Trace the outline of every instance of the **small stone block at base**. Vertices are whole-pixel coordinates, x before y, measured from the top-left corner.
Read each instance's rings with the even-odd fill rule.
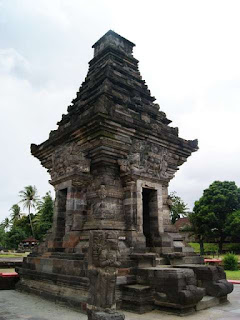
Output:
[[[110,313],[100,311],[98,312],[93,312],[92,311],[90,320],[123,320],[125,319],[125,315],[121,313],[116,312]]]

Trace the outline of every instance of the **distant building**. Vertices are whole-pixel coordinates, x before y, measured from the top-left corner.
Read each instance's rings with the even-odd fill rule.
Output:
[[[185,229],[187,227],[191,227],[191,223],[188,217],[184,217],[179,219],[174,223],[176,224],[174,224],[177,230],[177,231],[181,231]]]
[[[1,246],[0,247],[0,252],[4,252],[9,251],[7,249]]]
[[[29,251],[31,251],[36,245],[37,247],[38,242],[39,241],[32,237],[30,237],[25,239],[19,244],[18,249],[18,250]]]
[[[196,241],[192,231],[190,231],[191,225],[191,223],[188,217],[184,217],[177,220],[174,225],[179,233],[180,233],[186,242]]]

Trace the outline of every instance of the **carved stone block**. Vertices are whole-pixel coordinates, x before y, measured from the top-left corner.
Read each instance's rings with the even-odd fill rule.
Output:
[[[125,319],[125,315],[121,313],[117,312],[108,313],[106,312],[99,311],[97,312],[93,311],[89,312],[88,310],[88,320],[123,320]]]
[[[232,292],[233,290],[233,284],[227,281],[226,279],[226,275],[223,268],[218,266],[196,265],[187,265],[184,267],[187,267],[193,270],[195,274],[198,284],[199,287],[205,288],[207,294],[214,297],[223,297]]]

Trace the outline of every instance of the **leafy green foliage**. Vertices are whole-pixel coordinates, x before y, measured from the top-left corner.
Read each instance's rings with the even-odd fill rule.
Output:
[[[171,200],[170,211],[172,224],[174,224],[179,218],[188,216],[187,215],[187,210],[188,210],[187,206],[182,199],[178,196],[177,196],[176,192],[171,192],[169,196],[170,200]]]
[[[20,228],[13,227],[10,231],[6,233],[5,240],[5,244],[8,249],[17,249],[19,243],[27,237],[26,232],[25,234],[24,230],[18,229]]]
[[[237,210],[230,214],[227,219],[227,224],[225,230],[227,234],[231,234],[232,237],[239,240],[240,236],[240,210]]]
[[[15,222],[11,230],[13,229],[14,230],[20,229],[21,230],[26,234],[26,238],[27,237],[31,236],[31,228],[29,220],[29,217],[27,216],[22,216],[20,219]],[[34,216],[33,214],[32,214],[31,215],[32,220]]]
[[[7,216],[1,224],[1,227],[5,230],[3,231],[7,231],[7,230],[10,226],[10,221],[8,217]]]
[[[240,243],[226,243],[223,245],[223,249],[226,250],[228,250],[230,252],[235,252],[233,253],[240,252]]]
[[[38,204],[37,210],[38,210],[36,215],[33,221],[35,229],[36,237],[38,240],[42,240],[47,231],[51,228],[53,216],[54,203],[50,193],[49,191],[42,199]]]
[[[13,223],[21,218],[21,210],[18,204],[14,204],[11,208],[10,210],[11,212],[11,219],[12,223]]]
[[[52,225],[54,203],[49,191],[39,202],[38,200],[37,191],[36,187],[29,186],[24,188],[24,190],[20,192],[21,202],[23,202],[23,206],[29,210],[28,215],[21,214],[19,205],[16,204],[11,207],[11,220],[7,217],[0,225],[0,245],[8,249],[17,249],[20,242],[28,237],[32,236],[33,232],[33,225],[34,223],[35,236],[38,240],[42,240],[47,231]],[[30,208],[36,208],[37,210],[36,216],[30,212]]]
[[[227,225],[228,227],[228,218],[236,211],[240,209],[240,189],[236,186],[235,182],[226,181],[222,182],[216,181],[210,185],[208,189],[204,190],[203,195],[199,200],[195,202],[193,213],[189,217],[191,222],[193,226],[194,232],[201,242],[203,239],[216,238],[218,239],[219,247],[219,252],[222,252],[222,246],[224,241],[229,235]]]
[[[1,224],[0,227],[0,246],[5,247],[5,235],[6,233],[4,228]]]
[[[23,217],[15,221],[10,230],[11,231],[9,231],[5,233],[4,242],[6,248],[11,249],[17,249],[19,243],[23,240],[32,235],[31,228],[28,216],[23,216]],[[33,215],[30,216],[33,217]]]
[[[237,256],[232,253],[227,253],[229,254],[226,254],[223,260],[224,269],[227,270],[231,270],[233,271],[238,270],[238,260]]]

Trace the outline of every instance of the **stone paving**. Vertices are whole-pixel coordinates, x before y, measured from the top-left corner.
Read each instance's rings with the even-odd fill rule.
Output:
[[[87,316],[76,311],[67,308],[58,304],[44,300],[36,296],[27,294],[12,290],[6,290],[4,291],[0,291],[0,320],[79,320],[87,320]],[[198,312],[192,315],[186,316],[184,317],[188,320],[231,320],[240,320],[240,286],[236,285],[232,294],[229,295],[229,303],[206,310]],[[125,312],[126,320],[178,320],[182,318],[158,311],[154,311],[152,312],[141,315]]]

